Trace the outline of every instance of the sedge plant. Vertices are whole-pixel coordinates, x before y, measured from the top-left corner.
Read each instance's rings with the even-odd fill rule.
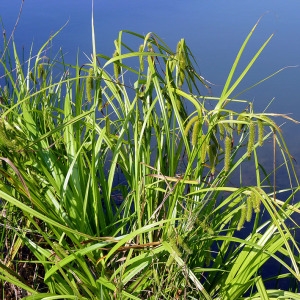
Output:
[[[206,96],[208,83],[197,71],[197,64],[184,39],[179,40],[176,51],[170,49],[157,35],[151,33],[144,35],[122,30],[115,41],[115,51],[111,58],[97,53],[94,30],[92,25],[92,59],[83,65],[66,63],[61,52],[51,60],[46,56],[49,39],[35,56],[21,62],[14,44],[5,52],[1,62],[5,75],[1,89],[0,147],[1,205],[1,239],[7,243],[1,246],[0,277],[3,286],[9,284],[18,288],[26,299],[276,299],[299,299],[299,248],[295,238],[298,226],[293,218],[299,213],[299,204],[294,201],[298,190],[298,182],[293,163],[279,126],[272,120],[278,114],[256,113],[251,102],[234,96],[241,82],[273,36],[266,40],[238,77],[235,72],[248,43],[258,24],[256,24],[245,40],[235,60],[220,97]],[[260,149],[266,142],[271,140],[283,163],[269,172],[262,166]],[[292,184],[278,191],[273,178],[279,167],[284,169]],[[241,185],[235,178],[242,178],[244,165],[253,169],[253,184]],[[269,261],[274,261],[284,270],[271,278],[265,275],[264,268]],[[288,278],[291,283],[286,291],[276,287],[276,282]],[[19,270],[25,267],[31,265],[32,274],[26,278],[21,276]],[[126,42],[127,36],[140,42],[138,49]],[[289,192],[287,199],[280,199],[281,192]],[[57,66],[64,70],[57,78]],[[19,255],[26,248],[27,258]]]

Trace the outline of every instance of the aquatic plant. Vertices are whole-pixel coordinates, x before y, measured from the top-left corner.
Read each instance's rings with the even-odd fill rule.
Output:
[[[277,114],[255,113],[251,102],[234,96],[238,86],[270,40],[270,36],[235,81],[237,67],[247,44],[256,28],[256,24],[245,40],[235,60],[220,97],[207,96],[208,83],[197,71],[197,66],[192,53],[182,38],[179,42],[175,53],[154,33],[144,35],[122,30],[115,42],[115,51],[111,58],[97,53],[93,24],[92,27],[93,59],[84,65],[68,65],[60,52],[53,60],[44,57],[53,34],[36,55],[21,63],[14,44],[10,53],[7,49],[1,63],[5,71],[4,85],[1,85],[0,161],[2,221],[0,275],[3,285],[9,283],[27,292],[25,299],[240,299],[299,299],[297,284],[299,277],[299,248],[294,236],[298,227],[293,216],[299,213],[299,203],[293,201],[298,190],[298,181],[293,164],[293,159],[286,146],[279,127],[271,118]],[[259,159],[263,154],[257,150],[267,140],[273,142],[273,148],[282,158],[282,164],[268,172]],[[284,189],[277,189],[274,179],[279,167],[285,171],[292,184]],[[269,261],[275,261],[282,269],[270,279],[263,271]],[[252,170],[253,184],[243,184],[244,168]],[[276,289],[274,283],[290,278],[289,290]],[[140,41],[140,46],[137,50],[125,41],[128,35]],[[58,81],[54,80],[57,64],[65,69]],[[289,193],[285,200],[279,199],[282,192]],[[236,110],[229,109],[234,102]],[[25,252],[27,256],[18,255]]]

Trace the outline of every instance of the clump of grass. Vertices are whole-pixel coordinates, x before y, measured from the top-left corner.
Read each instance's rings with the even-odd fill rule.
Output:
[[[207,82],[197,72],[192,54],[184,40],[180,41],[175,53],[159,37],[151,32],[145,36],[122,30],[115,42],[115,53],[111,58],[96,53],[94,37],[92,61],[82,66],[76,65],[54,82],[55,63],[50,60],[41,66],[41,57],[47,42],[35,57],[22,64],[13,45],[13,59],[15,66],[9,67],[9,51],[0,62],[6,71],[5,83],[8,89],[1,88],[0,93],[6,100],[2,107],[1,124],[7,123],[16,135],[18,147],[13,148],[2,139],[0,175],[2,207],[10,207],[10,217],[4,216],[6,231],[1,238],[14,237],[10,245],[15,252],[3,255],[0,264],[0,279],[28,291],[27,300],[45,297],[87,299],[188,299],[241,299],[297,296],[298,290],[284,291],[265,288],[265,282],[270,279],[263,276],[261,271],[267,261],[274,259],[287,270],[285,274],[277,274],[275,281],[283,277],[299,278],[298,260],[299,250],[293,230],[286,225],[299,210],[298,205],[292,203],[298,188],[287,187],[291,194],[285,202],[279,200],[280,191],[266,185],[269,175],[261,164],[257,148],[270,138],[282,149],[283,165],[290,177],[295,176],[293,161],[285,144],[279,128],[271,118],[272,114],[260,114],[243,110],[252,103],[230,97],[271,38],[266,41],[236,81],[232,83],[241,55],[255,29],[256,24],[241,47],[220,97],[206,97]],[[41,291],[38,286],[21,279],[14,268],[18,262],[17,251],[25,245],[35,259],[33,264],[44,269],[44,282],[48,289]],[[236,187],[231,184],[233,177],[246,164],[252,163],[254,168],[254,185]],[[25,221],[19,230],[11,216],[18,210]],[[141,46],[136,50],[126,42],[127,35],[138,40]],[[240,111],[229,110],[226,105],[231,102],[241,106]],[[136,58],[138,66],[135,70],[126,60]],[[255,140],[254,128],[258,126],[259,140]],[[254,222],[250,223],[252,209],[256,213]],[[214,107],[207,108],[207,100],[215,103]],[[239,231],[246,232],[246,238],[241,238]],[[109,72],[111,66],[114,70],[114,77]],[[267,221],[262,214],[268,215]]]

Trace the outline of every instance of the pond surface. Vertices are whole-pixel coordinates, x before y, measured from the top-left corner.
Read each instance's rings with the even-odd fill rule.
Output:
[[[213,95],[219,95],[238,50],[248,33],[259,18],[264,15],[249,45],[243,61],[246,64],[251,56],[273,32],[275,35],[241,86],[241,90],[253,84],[283,67],[300,65],[300,20],[299,16],[300,6],[300,1],[296,0],[284,1],[277,0],[253,1],[248,0],[240,1],[203,1],[187,0],[141,1],[105,0],[101,1],[95,0],[95,23],[97,47],[97,52],[111,55],[114,48],[113,42],[119,31],[125,29],[135,31],[142,34],[153,32],[159,35],[169,45],[175,49],[177,43],[181,38],[185,38],[188,45],[195,56],[201,73],[206,79],[213,83],[212,90]],[[85,0],[53,0],[49,1],[31,0],[25,0],[21,17],[15,33],[15,40],[18,47],[28,52],[33,42],[35,53],[52,34],[68,22],[67,26],[63,30],[54,40],[52,49],[55,54],[60,47],[65,54],[65,61],[74,65],[78,50],[82,61],[86,61],[83,52],[90,56],[91,50],[91,1]],[[254,101],[254,107],[257,112],[263,110],[274,97],[275,99],[267,112],[285,113],[300,121],[300,67],[292,67],[285,70],[269,80],[244,94],[243,98]],[[21,0],[0,1],[0,12],[7,36],[11,33],[19,13]],[[297,161],[300,161],[300,125],[289,122],[281,128],[291,152]],[[279,124],[286,122],[281,119],[276,119]],[[271,156],[266,153],[266,160]],[[297,164],[296,169],[300,170]]]

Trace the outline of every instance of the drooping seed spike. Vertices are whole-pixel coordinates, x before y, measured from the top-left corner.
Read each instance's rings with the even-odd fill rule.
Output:
[[[237,226],[237,230],[240,231],[243,227],[246,220],[246,215],[247,209],[246,205],[243,205],[240,210],[240,218]]]
[[[201,150],[201,162],[202,164],[205,163],[207,150],[208,150],[207,147],[207,141],[205,133],[204,135],[203,133],[200,140]]]
[[[250,196],[248,196],[246,202],[247,211],[246,220],[248,222],[250,222],[252,218],[253,208],[253,204],[252,197]]]
[[[225,172],[228,172],[230,168],[230,164],[231,150],[232,141],[231,137],[227,135],[225,139],[225,146],[224,163],[224,168]]]
[[[177,44],[176,51],[177,56],[181,51],[182,46],[181,41],[181,39]]]
[[[179,45],[177,55],[179,62],[179,64],[180,68],[185,69],[186,65],[185,48],[185,40],[183,39],[181,39],[178,44],[180,44],[180,47]]]
[[[38,77],[39,79],[44,77],[44,68],[42,64],[39,64],[38,67]]]
[[[260,212],[260,209],[261,201],[259,193],[253,192],[252,192],[251,196],[253,204],[253,207],[254,211],[256,214]]]
[[[185,71],[187,64],[184,49],[185,43],[184,39],[181,39],[177,45],[176,55],[178,60],[178,85],[180,88],[183,84],[185,79]]]
[[[258,131],[258,142],[259,146],[263,146],[264,138],[264,125],[262,120],[258,119],[257,121]]]
[[[249,129],[249,133],[247,149],[247,153],[248,157],[250,157],[252,152],[253,152],[255,140],[255,123],[251,121],[250,120]]]
[[[92,98],[93,81],[93,72],[94,74],[93,68],[90,68],[89,70],[88,77],[86,79],[86,96],[88,101],[91,102]]]
[[[194,124],[193,128],[192,137],[192,145],[195,146],[197,145],[198,137],[201,123],[199,122],[201,121],[196,121]]]
[[[3,88],[3,92],[6,99],[10,98],[9,97],[9,89],[7,85],[6,84]]]
[[[185,74],[184,69],[180,69],[179,72],[178,85],[180,88],[183,84],[185,79]]]
[[[34,84],[37,84],[37,82],[32,72],[30,72],[29,75],[30,78]]]
[[[199,118],[198,116],[194,116],[194,117],[190,119],[186,126],[184,131],[184,135],[187,136],[192,126]]]

